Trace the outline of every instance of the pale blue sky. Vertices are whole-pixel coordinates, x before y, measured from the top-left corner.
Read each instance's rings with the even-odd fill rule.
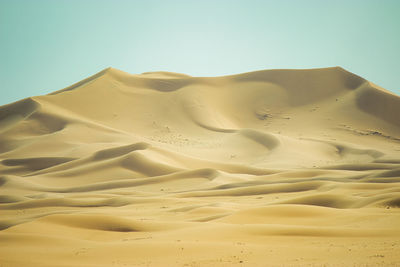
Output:
[[[113,1],[99,0],[0,0],[0,106],[29,96],[44,94],[61,89],[110,66],[132,73],[161,70],[179,72],[195,76],[213,76],[276,68],[306,68],[340,66],[400,95],[400,1],[394,0],[290,0],[260,1],[254,0],[216,0],[210,1],[172,0]]]

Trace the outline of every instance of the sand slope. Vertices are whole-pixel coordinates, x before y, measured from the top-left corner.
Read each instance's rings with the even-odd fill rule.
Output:
[[[321,69],[299,70],[268,70],[221,77],[193,77],[183,74],[160,72],[133,75],[110,68],[69,87],[45,96],[32,97],[0,107],[0,263],[4,266],[304,266],[310,265],[341,266],[398,266],[400,260],[400,97],[389,92],[339,67]]]

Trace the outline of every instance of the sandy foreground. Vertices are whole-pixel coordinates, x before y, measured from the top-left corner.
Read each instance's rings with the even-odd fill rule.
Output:
[[[32,97],[0,107],[0,266],[400,266],[400,97],[393,94],[339,67],[321,69],[299,70],[268,70],[221,77],[193,77],[178,73],[158,72],[134,75],[110,68],[69,87],[45,96]]]

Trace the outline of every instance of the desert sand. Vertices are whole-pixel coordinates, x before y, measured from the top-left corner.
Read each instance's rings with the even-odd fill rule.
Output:
[[[62,90],[46,95],[28,98],[0,107],[0,266],[400,266],[400,97],[340,67],[318,69],[296,70],[267,70],[220,77],[195,77],[171,72],[155,72],[136,75],[110,68]]]

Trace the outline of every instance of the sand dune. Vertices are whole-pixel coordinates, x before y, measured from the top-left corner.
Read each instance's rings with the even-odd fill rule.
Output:
[[[364,79],[339,67],[319,69],[299,70],[268,70],[221,77],[193,77],[180,73],[155,72],[132,75],[111,67],[69,87],[44,96],[31,97],[0,107],[0,266],[395,266],[400,265],[400,98]]]

